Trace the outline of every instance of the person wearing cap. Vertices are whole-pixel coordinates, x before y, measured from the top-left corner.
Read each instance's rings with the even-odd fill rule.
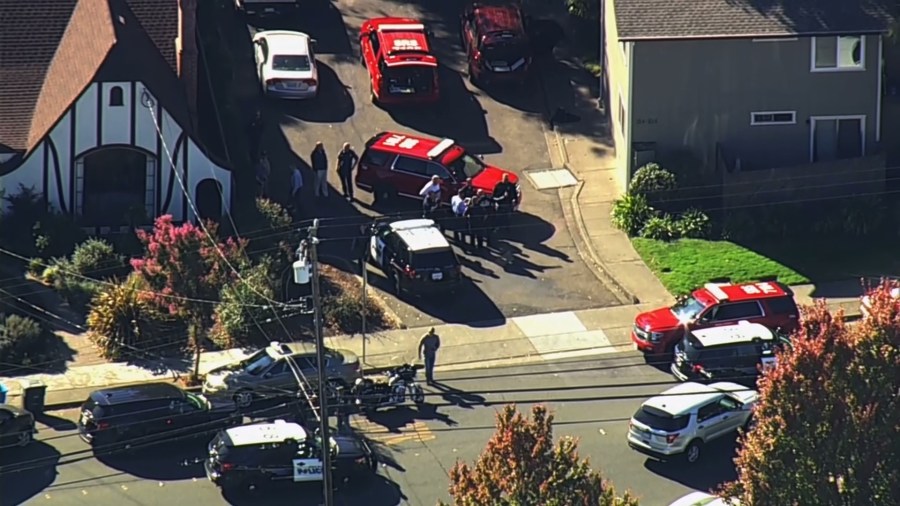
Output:
[[[435,383],[433,374],[436,358],[436,354],[441,345],[440,338],[436,333],[435,328],[432,327],[421,339],[418,348],[418,356],[420,360],[424,357],[424,361],[426,380],[427,384],[431,385]]]
[[[441,194],[442,190],[440,177],[436,175],[431,177],[431,180],[422,187],[419,194],[423,199],[423,217],[429,218],[439,206],[441,201]]]
[[[314,195],[317,197],[328,197],[327,174],[327,155],[321,141],[317,141],[313,150],[310,156],[310,160],[312,168],[315,174]]]
[[[353,193],[353,183],[352,176],[354,167],[359,158],[349,143],[345,142],[337,158],[337,171],[339,175],[342,187],[343,194],[348,201],[352,202],[354,198]]]

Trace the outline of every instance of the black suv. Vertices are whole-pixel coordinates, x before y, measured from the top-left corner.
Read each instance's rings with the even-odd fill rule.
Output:
[[[224,490],[232,492],[251,492],[265,486],[281,483],[320,483],[323,478],[322,447],[321,438],[310,434],[299,424],[276,419],[274,422],[243,425],[220,431],[208,446],[209,454],[204,464],[207,477]],[[377,470],[377,462],[374,453],[366,442],[358,437],[346,435],[335,435],[331,439],[333,477],[336,483],[344,483],[355,477],[369,476]]]
[[[766,369],[775,365],[777,350],[790,346],[790,339],[779,331],[773,331],[758,323],[742,322],[736,325],[732,325],[687,331],[682,341],[675,346],[673,362],[670,369],[674,376],[681,381],[700,380],[734,381],[754,380]]]
[[[242,416],[236,410],[232,402],[215,405],[205,397],[187,392],[170,383],[149,383],[93,391],[81,408],[81,415],[78,422],[78,429],[81,439],[90,444],[96,449],[112,450],[119,447],[128,448],[189,434],[201,436],[242,421]]]
[[[370,245],[369,259],[384,271],[398,295],[405,291],[416,292],[436,292],[456,289],[462,281],[461,265],[449,242],[432,220],[424,219],[411,219],[377,224]]]

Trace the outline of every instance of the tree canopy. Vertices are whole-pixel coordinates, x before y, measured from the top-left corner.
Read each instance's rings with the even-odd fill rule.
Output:
[[[723,494],[737,499],[742,506],[900,505],[900,375],[900,301],[890,292],[898,285],[885,281],[869,294],[870,315],[855,324],[845,323],[842,313],[832,314],[822,301],[805,310],[802,328],[792,339],[792,348],[780,354],[777,366],[762,378],[759,386],[760,400],[755,412],[757,424],[745,437],[737,458],[738,480],[724,487]]]

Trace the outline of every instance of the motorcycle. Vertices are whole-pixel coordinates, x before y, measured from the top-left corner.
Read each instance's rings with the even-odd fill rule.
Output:
[[[405,403],[408,398],[418,405],[424,402],[425,396],[423,389],[415,380],[417,368],[409,363],[387,370],[380,378],[365,377],[357,379],[350,391],[350,395],[358,409],[364,412],[374,412],[379,408],[399,405]]]

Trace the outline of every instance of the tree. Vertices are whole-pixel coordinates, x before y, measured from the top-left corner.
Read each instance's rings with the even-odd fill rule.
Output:
[[[145,248],[144,258],[131,259],[131,265],[146,281],[152,291],[144,292],[155,303],[186,322],[191,343],[195,351],[195,360],[192,380],[199,376],[199,364],[202,332],[211,322],[215,307],[210,301],[217,300],[222,286],[237,279],[235,268],[245,265],[244,241],[237,241],[231,238],[219,243],[215,238],[217,227],[212,221],[205,226],[206,230],[187,222],[177,227],[169,214],[156,219],[152,233],[138,230],[136,235]]]
[[[736,459],[738,479],[722,488],[723,495],[736,498],[743,506],[834,505],[896,505],[900,502],[900,384],[900,302],[890,291],[898,285],[884,282],[870,293],[871,315],[854,325],[846,325],[842,313],[831,314],[822,301],[804,311],[804,324],[792,340],[792,348],[781,354],[776,367],[762,378],[759,386],[760,400],[755,410],[756,425],[746,436]]]
[[[565,437],[554,445],[552,429],[553,417],[543,405],[533,406],[530,421],[517,411],[515,405],[507,405],[496,416],[496,431],[472,467],[458,461],[450,471],[451,482],[449,491],[455,506],[576,506],[636,506],[638,501],[626,493],[624,497],[616,496],[614,489],[590,468],[588,461],[578,456],[576,439]]]

